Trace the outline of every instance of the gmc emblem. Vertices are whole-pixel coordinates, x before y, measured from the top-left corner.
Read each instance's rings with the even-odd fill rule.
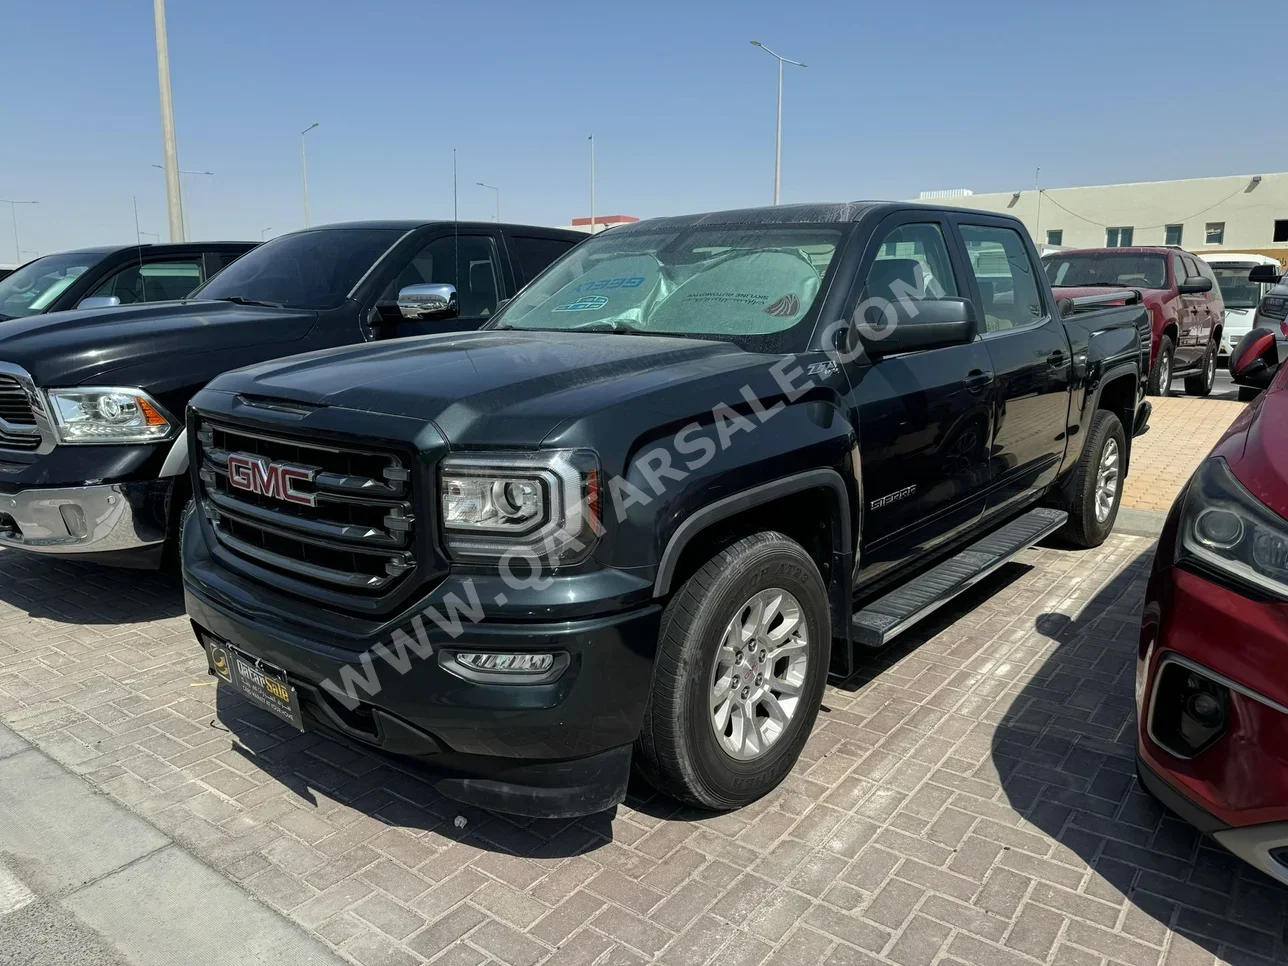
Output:
[[[241,454],[232,454],[227,459],[228,479],[231,487],[283,501],[308,506],[316,506],[316,494],[298,492],[294,487],[295,481],[312,482],[318,473],[316,469],[271,462],[264,458]]]

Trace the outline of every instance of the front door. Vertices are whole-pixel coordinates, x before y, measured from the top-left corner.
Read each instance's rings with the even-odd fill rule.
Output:
[[[978,337],[968,344],[881,356],[865,355],[848,366],[852,418],[859,431],[864,500],[859,585],[869,585],[898,565],[958,537],[979,518],[984,504],[993,381],[988,352]],[[948,243],[946,223],[931,216],[894,216],[878,229],[859,269],[864,281],[849,311],[880,306],[883,300],[966,297],[961,254]],[[917,325],[915,317],[901,324]]]
[[[986,513],[999,515],[1032,497],[1056,478],[1064,456],[1068,427],[1072,362],[1065,326],[1049,304],[1038,281],[1040,269],[1035,252],[1022,234],[1005,222],[990,223],[986,217],[968,216],[957,226],[968,257],[986,344],[996,379],[995,409],[989,459],[990,491]]]

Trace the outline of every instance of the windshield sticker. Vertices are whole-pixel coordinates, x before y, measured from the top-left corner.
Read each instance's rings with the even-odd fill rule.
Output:
[[[644,284],[646,280],[643,276],[631,276],[597,280],[581,284],[574,289],[574,293],[592,292],[622,288],[637,288]]]
[[[754,306],[763,305],[770,300],[768,295],[726,291],[728,292],[717,292],[695,293],[687,295],[684,300],[687,303],[730,303]]]
[[[782,318],[791,318],[799,313],[799,298],[794,294],[787,294],[764,310],[765,314]]]
[[[609,301],[608,297],[598,296],[583,296],[575,300],[556,307],[551,311],[556,312],[566,312],[591,311],[603,308]]]

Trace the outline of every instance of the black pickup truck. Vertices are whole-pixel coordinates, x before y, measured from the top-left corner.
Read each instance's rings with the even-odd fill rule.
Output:
[[[241,257],[185,300],[153,305],[115,304],[123,289],[93,289],[110,302],[96,308],[0,322],[0,546],[125,566],[155,567],[174,554],[180,514],[189,500],[187,446],[182,420],[187,401],[212,378],[229,369],[304,351],[485,324],[501,302],[586,235],[557,229],[483,223],[375,221],[317,228],[281,236]],[[438,308],[440,284],[450,284],[456,294],[450,312]],[[0,290],[23,273],[0,282]]]
[[[1021,223],[995,214],[894,203],[854,203],[753,209],[646,221],[588,239],[522,291],[480,331],[304,355],[223,375],[193,399],[187,425],[198,508],[183,528],[186,605],[213,675],[287,721],[388,752],[425,758],[443,795],[502,811],[551,816],[591,813],[622,801],[632,759],[659,788],[700,807],[737,808],[774,788],[792,767],[813,725],[828,674],[849,675],[867,648],[876,648],[1034,542],[1056,532],[1083,548],[1098,545],[1113,527],[1134,436],[1146,428],[1149,315],[1132,291],[1057,303]]]

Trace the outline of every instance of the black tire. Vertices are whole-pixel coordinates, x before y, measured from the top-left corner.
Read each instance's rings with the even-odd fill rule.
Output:
[[[180,574],[182,570],[182,537],[184,524],[190,514],[195,508],[195,500],[192,495],[191,486],[185,474],[176,484],[171,497],[167,538],[163,549],[161,567],[162,571],[169,574]]]
[[[743,539],[715,555],[675,593],[663,614],[654,679],[634,757],[642,773],[655,787],[681,801],[709,809],[726,810],[745,806],[773,790],[789,773],[809,737],[821,703],[830,659],[831,619],[825,586],[816,564],[799,544],[780,533],[764,532]],[[759,591],[785,589],[799,601],[802,622],[807,635],[806,662],[798,703],[783,730],[757,758],[741,761],[721,747],[711,715],[711,689],[720,643],[727,626]]]
[[[1071,485],[1072,499],[1067,507],[1069,518],[1059,535],[1072,544],[1084,548],[1093,548],[1102,544],[1112,530],[1121,503],[1124,477],[1122,471],[1127,453],[1125,436],[1121,422],[1115,414],[1107,410],[1098,410],[1094,416],[1088,437]],[[1118,456],[1118,474],[1116,490],[1108,513],[1102,521],[1097,513],[1097,495],[1101,460],[1111,440],[1116,444]]]
[[[1193,396],[1208,396],[1211,392],[1215,382],[1217,346],[1210,342],[1201,363],[1202,367],[1198,375],[1186,377],[1184,383],[1186,393]]]
[[[1253,387],[1243,386],[1238,387],[1238,400],[1242,402],[1250,402],[1256,399],[1262,390]]]
[[[1163,335],[1160,340],[1158,350],[1149,375],[1148,386],[1148,395],[1161,396],[1170,396],[1171,374],[1174,370],[1174,344],[1169,336]]]

